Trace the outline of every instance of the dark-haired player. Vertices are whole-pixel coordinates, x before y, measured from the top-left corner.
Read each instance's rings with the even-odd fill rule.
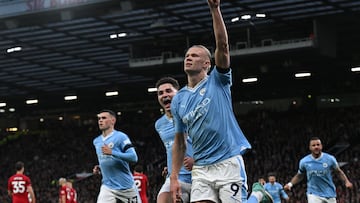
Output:
[[[137,154],[128,136],[123,132],[115,130],[114,128],[116,121],[116,114],[110,110],[103,110],[97,115],[98,119],[98,126],[102,133],[97,137],[93,141],[98,159],[99,165],[94,166],[93,173],[100,174],[101,170],[102,179],[102,183],[98,197],[97,203],[106,203],[129,202],[141,202],[133,177],[130,167],[130,163],[135,163],[139,160]]]
[[[30,178],[28,176],[24,175],[24,163],[20,161],[17,161],[15,165],[16,174],[15,174],[8,179],[8,193],[11,197],[12,199],[12,203],[36,203],[35,193],[34,192],[32,187]]]

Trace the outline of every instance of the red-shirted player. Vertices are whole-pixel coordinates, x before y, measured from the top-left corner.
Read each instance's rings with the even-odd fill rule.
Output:
[[[66,203],[77,203],[77,193],[75,189],[74,190],[72,181],[69,180],[66,182],[67,190]]]
[[[64,178],[60,178],[59,181],[59,187],[60,185],[59,194],[59,203],[66,203],[67,188],[66,183],[66,179]]]
[[[75,189],[73,187],[72,181],[64,178],[60,178],[59,181],[60,188],[59,193],[59,203],[77,203],[77,193]]]
[[[28,176],[24,175],[24,163],[20,161],[18,161],[15,165],[16,173],[8,179],[8,193],[11,197],[12,199],[12,203],[36,203],[36,200],[34,192],[32,187],[30,178]]]
[[[149,184],[147,176],[143,173],[143,167],[140,165],[136,165],[134,169],[134,173],[133,174],[136,186],[137,186],[142,202],[143,203],[148,203],[148,198],[147,193]]]

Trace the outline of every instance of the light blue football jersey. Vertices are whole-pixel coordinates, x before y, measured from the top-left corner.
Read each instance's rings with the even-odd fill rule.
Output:
[[[307,194],[313,194],[321,197],[330,198],[336,197],[336,189],[332,179],[332,170],[333,170],[339,167],[335,157],[329,154],[322,152],[321,156],[316,159],[310,154],[306,156],[300,160],[298,173],[306,173],[307,179]]]
[[[129,162],[116,157],[112,155],[107,155],[103,154],[101,148],[104,144],[108,146],[112,149],[114,153],[119,152],[124,152],[127,150],[136,150],[132,147],[132,143],[126,134],[122,132],[114,130],[112,133],[104,138],[101,134],[93,140],[101,171],[102,177],[102,184],[106,186],[111,189],[118,190],[133,188],[134,184],[134,181],[132,173],[130,169]]]
[[[209,165],[243,153],[247,149],[251,148],[250,144],[240,128],[233,112],[231,97],[231,92],[230,88],[232,83],[231,78],[231,69],[226,73],[219,73],[215,67],[209,75],[193,88],[185,87],[178,91],[172,101],[171,110],[174,117],[175,128],[175,132],[188,133],[192,140],[195,164],[198,165]]]
[[[264,185],[264,189],[271,195],[274,201],[274,203],[281,203],[281,197],[285,199],[289,198],[288,197],[288,196],[284,190],[282,185],[280,183],[276,182],[273,183],[275,184],[272,184],[269,182]]]
[[[164,115],[158,119],[155,123],[155,128],[164,144],[166,151],[167,158],[168,176],[169,178],[172,168],[172,147],[174,142],[175,134],[174,125],[173,120],[169,118],[165,115]],[[184,166],[182,166],[179,172],[179,180],[187,183],[191,183],[191,172],[187,170]],[[188,136],[187,138],[187,145],[186,152],[185,156],[193,157],[193,152],[191,140]]]

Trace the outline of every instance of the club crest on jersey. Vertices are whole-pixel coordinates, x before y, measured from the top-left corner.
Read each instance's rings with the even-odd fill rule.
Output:
[[[328,167],[328,164],[327,163],[323,163],[323,167],[326,168]]]
[[[205,92],[206,92],[206,88],[202,88],[199,92],[200,95],[203,96],[204,96]]]
[[[113,148],[114,147],[114,143],[112,142],[111,141],[108,145],[109,148]]]

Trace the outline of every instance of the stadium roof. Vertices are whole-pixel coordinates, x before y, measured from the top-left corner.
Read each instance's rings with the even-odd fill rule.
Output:
[[[175,76],[184,86],[185,76],[182,70],[182,58],[186,48],[193,44],[203,44],[213,51],[214,45],[212,30],[212,23],[206,0],[124,0],[120,1],[82,0],[73,1],[51,0],[22,2],[7,0],[0,0],[0,101],[15,107],[23,105],[27,99],[38,99],[40,103],[56,106],[64,105],[64,96],[77,95],[79,100],[89,105],[104,101],[106,91],[118,91],[119,95],[112,102],[128,102],[154,100],[155,95],[147,92],[147,88],[153,87],[157,79],[165,74]],[[248,99],[299,96],[307,94],[325,94],[349,92],[360,92],[359,75],[350,71],[350,67],[360,66],[360,1],[346,0],[222,0],[221,9],[228,29],[234,75],[233,94],[236,99]],[[311,72],[311,78],[295,79],[294,74],[300,72]],[[257,77],[258,81],[252,84],[242,83],[242,78]]]

